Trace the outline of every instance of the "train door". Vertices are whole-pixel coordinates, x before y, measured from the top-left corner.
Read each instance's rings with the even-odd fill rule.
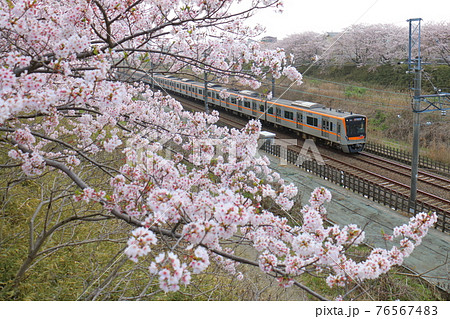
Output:
[[[339,123],[337,123],[337,136],[336,134],[337,141],[340,141],[341,133],[341,124]]]
[[[251,108],[251,102],[249,101],[245,98],[244,103],[244,109],[241,111],[245,114],[251,115],[250,114],[252,113],[250,113],[252,109]]]
[[[241,114],[241,117],[243,112],[245,115],[244,110],[242,107],[243,104],[242,101],[241,97],[238,96],[237,99],[237,110],[240,116]]]
[[[329,138],[330,124],[330,123],[328,119],[322,119],[322,125],[321,132],[323,137],[328,139]]]
[[[261,103],[259,107],[260,109],[261,114],[262,112],[262,117],[265,122],[267,119],[265,104],[263,104]]]
[[[230,108],[233,110],[238,110],[237,104],[237,100],[235,96],[234,95],[230,97],[229,96],[230,104]]]
[[[277,107],[276,110],[276,122],[279,123],[281,122],[281,108]]]
[[[334,121],[330,119],[329,126],[329,130],[331,135],[330,140],[333,140],[333,136],[337,136],[335,134],[336,129],[336,125]]]
[[[297,112],[296,115],[296,127],[301,130],[303,129],[303,114],[301,112]]]
[[[252,115],[256,117],[257,115],[257,103],[254,101],[252,101]]]
[[[218,106],[221,106],[221,99],[219,94],[216,90],[215,95],[214,104]]]

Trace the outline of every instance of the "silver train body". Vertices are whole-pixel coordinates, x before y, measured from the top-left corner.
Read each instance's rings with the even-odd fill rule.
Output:
[[[270,123],[276,127],[284,127],[296,133],[303,138],[312,138],[326,143],[341,149],[346,153],[357,153],[363,151],[366,140],[366,134],[367,120],[366,116],[332,109],[316,103],[310,102],[279,99],[265,100],[259,93],[248,90],[239,91],[227,88],[217,84],[209,83],[207,91],[209,105],[227,110],[237,114],[244,115],[250,118],[258,119],[264,123]],[[195,100],[204,101],[204,95],[205,87],[203,83],[188,79],[182,79],[172,76],[154,74],[154,83],[165,90],[174,92],[182,96],[189,97]]]

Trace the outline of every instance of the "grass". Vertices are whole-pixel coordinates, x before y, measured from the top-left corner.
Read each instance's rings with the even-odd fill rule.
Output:
[[[366,94],[367,90],[366,88],[352,86],[348,86],[344,89],[344,93],[347,98],[356,97],[361,97]]]

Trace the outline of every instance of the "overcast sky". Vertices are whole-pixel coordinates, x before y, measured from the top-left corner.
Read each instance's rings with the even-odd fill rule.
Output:
[[[422,18],[424,23],[432,21],[438,22],[450,20],[450,0],[284,0],[284,13],[276,13],[271,10],[262,10],[252,19],[265,26],[267,31],[265,35],[271,36],[275,36],[281,39],[291,34],[300,33],[306,31],[313,31],[321,33],[332,31],[342,31],[350,25],[363,23],[370,24],[374,24],[381,23],[385,24],[390,23],[401,26],[408,26],[407,19],[416,18]]]

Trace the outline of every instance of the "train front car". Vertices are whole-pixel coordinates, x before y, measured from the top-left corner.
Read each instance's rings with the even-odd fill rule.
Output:
[[[366,136],[367,120],[366,116],[357,114],[352,114],[354,115],[346,116],[344,121],[345,125],[345,141],[346,142],[342,141],[342,148],[344,152],[349,153],[358,153],[363,151],[366,141]]]

